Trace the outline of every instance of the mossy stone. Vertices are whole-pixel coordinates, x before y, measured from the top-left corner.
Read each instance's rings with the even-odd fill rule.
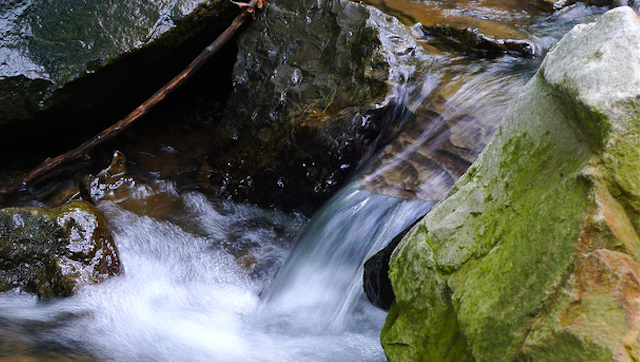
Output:
[[[550,52],[537,73],[510,107],[497,134],[470,169],[457,183],[453,191],[407,234],[392,256],[389,275],[397,298],[380,337],[390,361],[428,360],[433,361],[452,361],[453,354],[474,361],[636,361],[640,356],[638,332],[640,277],[638,186],[640,137],[635,110],[640,97],[640,21],[631,8],[619,8],[606,13],[597,23],[576,27]],[[451,326],[444,340],[433,339],[444,326]],[[455,352],[441,353],[443,346],[455,346]]]
[[[12,208],[0,209],[0,292],[16,288],[25,292],[34,293],[41,297],[58,297],[71,296],[82,284],[99,282],[122,271],[117,249],[103,214],[87,201],[72,201],[56,209],[46,209],[34,207]]]

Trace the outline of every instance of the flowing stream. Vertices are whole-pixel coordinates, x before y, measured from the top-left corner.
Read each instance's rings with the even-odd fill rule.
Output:
[[[362,263],[370,256],[386,245],[392,238],[433,206],[433,202],[393,198],[361,190],[356,179],[348,184],[309,220],[301,215],[261,209],[254,206],[209,198],[196,191],[177,192],[172,182],[157,180],[158,187],[175,201],[172,210],[160,218],[129,211],[112,202],[103,202],[98,205],[105,212],[116,239],[126,273],[100,284],[85,287],[74,297],[40,302],[36,297],[11,292],[0,296],[0,351],[10,351],[12,355],[29,355],[45,360],[156,361],[385,361],[378,335],[387,314],[368,304],[361,288]],[[426,60],[434,69],[401,86],[412,88],[398,114],[411,113],[428,103],[447,119],[462,115],[474,117],[478,122],[468,131],[488,141],[510,101],[535,71],[541,59],[526,59],[504,56],[493,59],[475,59],[464,54],[447,52],[431,55]],[[552,15],[547,15],[528,28],[539,49],[547,49],[576,23],[597,17],[604,9],[577,5]]]

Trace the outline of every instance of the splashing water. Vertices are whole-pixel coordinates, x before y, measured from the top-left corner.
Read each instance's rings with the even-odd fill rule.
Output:
[[[85,351],[93,359],[124,361],[323,361],[347,360],[360,361],[385,360],[377,338],[385,314],[364,304],[349,317],[340,333],[303,333],[281,325],[261,314],[259,294],[269,277],[256,278],[258,268],[266,275],[273,275],[288,253],[292,238],[307,221],[302,217],[261,210],[252,206],[224,203],[221,210],[199,193],[188,193],[181,198],[191,209],[189,225],[179,225],[126,211],[109,202],[101,204],[112,225],[126,271],[125,275],[111,279],[102,284],[86,287],[73,297],[61,300],[39,302],[33,297],[18,294],[6,294],[0,298],[0,345],[22,341],[25,351]],[[248,268],[241,258],[249,254],[255,263]],[[26,335],[33,325],[38,326],[38,333]]]
[[[431,208],[434,203],[391,198],[358,189],[358,182],[353,182],[342,190],[317,213],[301,237],[299,243],[278,275],[273,285],[265,295],[266,303],[263,310],[264,314],[280,320],[284,318],[293,330],[312,331],[342,331],[348,323],[349,316],[360,300],[362,293],[361,280],[362,266],[367,258],[382,248],[396,235]]]

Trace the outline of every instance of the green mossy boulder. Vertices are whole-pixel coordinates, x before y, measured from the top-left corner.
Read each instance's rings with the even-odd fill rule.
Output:
[[[509,109],[496,136],[446,198],[410,231],[392,255],[389,274],[396,297],[380,338],[390,361],[490,361],[640,361],[640,144],[640,20],[629,7],[620,7],[606,13],[597,23],[577,26],[548,54],[541,67]]]
[[[122,270],[116,246],[103,214],[87,201],[73,201],[53,210],[33,207],[0,209],[0,292],[17,289],[30,293],[35,293],[40,297],[59,297],[70,296],[83,284],[99,282],[112,275],[118,274]]]

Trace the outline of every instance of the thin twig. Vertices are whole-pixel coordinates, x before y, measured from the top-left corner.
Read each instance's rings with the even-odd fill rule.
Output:
[[[54,158],[49,158],[25,175],[9,185],[0,186],[0,194],[12,194],[27,187],[29,183],[56,168],[71,161],[79,158],[100,144],[113,138],[124,130],[130,127],[134,122],[147,113],[175,89],[181,85],[203,66],[205,62],[227,43],[237,32],[247,19],[255,17],[256,7],[261,8],[262,0],[251,0],[250,2],[242,6],[243,10],[220,36],[208,46],[179,74],[167,83],[159,90],[129,114],[110,127],[104,130],[78,147]]]

